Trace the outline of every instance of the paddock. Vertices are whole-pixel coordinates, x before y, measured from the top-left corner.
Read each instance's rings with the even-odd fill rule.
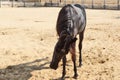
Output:
[[[58,13],[61,8],[54,7],[48,8],[50,7],[44,8],[46,7],[41,7],[37,8],[0,8],[0,80],[59,80],[61,75],[62,70],[62,66],[61,62],[59,65],[59,69],[55,70],[50,69],[49,66],[52,56],[55,44],[56,44],[58,36],[56,34],[55,27]],[[85,32],[85,37],[83,41],[83,47],[82,51],[83,59],[83,63],[82,67],[78,67],[78,80],[120,80],[120,11],[114,10],[98,10],[86,9],[87,15],[87,24]],[[67,65],[66,67],[67,71],[65,80],[75,80],[71,77],[73,76],[72,71],[73,65],[71,60],[71,56],[69,53],[67,56]],[[77,52],[77,66],[78,64],[78,54],[79,56],[78,47],[78,39],[77,42],[76,46]]]

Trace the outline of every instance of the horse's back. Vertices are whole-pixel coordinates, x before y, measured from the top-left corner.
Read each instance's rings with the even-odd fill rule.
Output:
[[[60,35],[61,31],[65,29],[70,30],[68,32],[72,33],[71,34],[76,36],[78,33],[84,30],[86,23],[86,15],[85,10],[81,5],[77,4],[69,4],[65,6],[60,10],[58,17],[56,28],[58,35]],[[69,23],[71,26],[68,26]],[[67,23],[65,22],[68,21]]]
[[[76,10],[80,19],[78,23],[79,23],[79,32],[81,32],[85,29],[86,25],[86,12],[84,7],[78,4],[74,4],[74,7]]]
[[[85,17],[86,20],[86,12],[84,7],[78,4],[75,4],[73,5],[79,8],[83,11],[83,14]]]

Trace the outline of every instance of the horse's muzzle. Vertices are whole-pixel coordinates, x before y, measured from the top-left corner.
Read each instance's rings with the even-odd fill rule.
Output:
[[[58,67],[58,65],[56,64],[51,63],[50,66],[50,68],[56,70]]]

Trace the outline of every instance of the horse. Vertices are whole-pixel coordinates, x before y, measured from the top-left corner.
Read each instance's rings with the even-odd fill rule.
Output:
[[[74,76],[72,77],[77,78],[78,74],[77,72],[76,61],[76,49],[75,51],[76,41],[77,40],[76,36],[79,35],[79,66],[83,65],[82,64],[82,52],[81,54],[82,46],[82,42],[84,37],[84,33],[86,25],[86,13],[85,8],[78,4],[68,4],[64,6],[60,11],[58,15],[57,23],[56,26],[56,30],[59,37],[58,41],[55,46],[53,54],[52,60],[50,64],[50,68],[55,69],[55,71],[58,67],[58,65],[61,59],[62,59],[63,65],[62,79],[65,77],[66,71],[66,55],[68,54],[69,50],[72,55],[71,57],[74,65]]]

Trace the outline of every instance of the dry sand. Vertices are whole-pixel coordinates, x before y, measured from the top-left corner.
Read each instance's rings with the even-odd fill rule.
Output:
[[[60,9],[61,8],[0,8],[0,80],[59,80],[62,72],[62,65],[61,61],[57,70],[53,70],[49,68],[49,65],[52,57],[54,46],[57,41],[57,37],[55,29],[56,21],[58,13]],[[83,44],[83,51],[82,49],[83,57],[83,66],[81,67],[77,67],[78,69],[78,73],[79,75],[77,80],[120,80],[120,11],[108,10],[89,10],[91,9],[85,11],[87,11],[87,25],[85,33],[85,36]],[[66,68],[67,68],[66,80],[75,80],[72,78],[73,74],[73,64],[71,60],[71,56],[69,53],[67,56],[67,64]],[[78,40],[77,43],[76,47],[77,51],[77,66],[78,64],[78,57],[79,53],[78,48]]]

